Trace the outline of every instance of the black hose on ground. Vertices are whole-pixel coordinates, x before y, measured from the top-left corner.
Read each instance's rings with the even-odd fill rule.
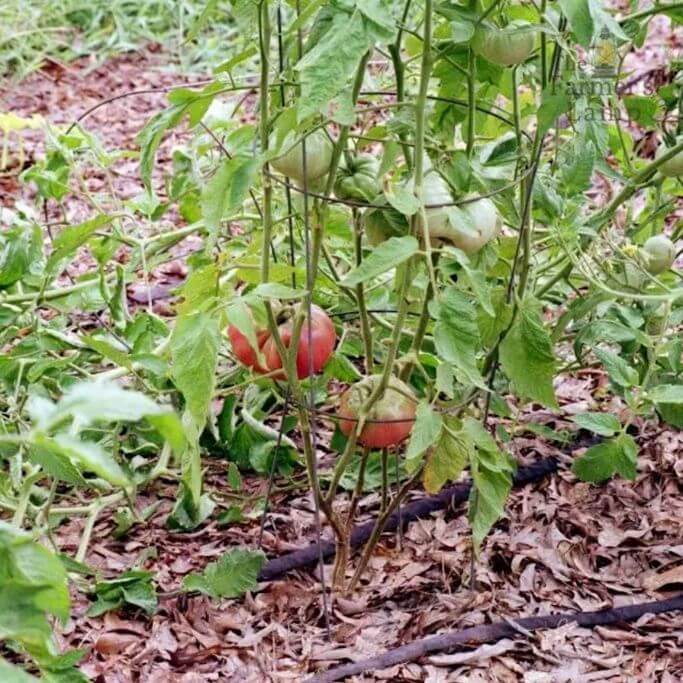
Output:
[[[405,524],[428,516],[434,512],[463,503],[468,499],[472,482],[467,481],[444,489],[434,496],[427,496],[403,505],[400,514],[400,524]],[[317,542],[309,546],[269,560],[263,567],[258,577],[258,581],[272,581],[294,570],[301,569],[317,564],[320,556]],[[558,461],[554,458],[546,458],[532,465],[519,468],[514,478],[513,486],[517,487],[537,481],[556,471],[558,467]],[[375,519],[354,527],[351,536],[351,548],[359,547],[369,539],[375,524]],[[322,540],[322,556],[327,559],[335,554],[335,542],[330,540]],[[389,517],[384,528],[385,532],[395,531],[399,524],[399,516],[398,511]]]
[[[592,627],[634,621],[646,614],[658,614],[674,611],[683,610],[683,593],[669,599],[590,612],[564,613],[522,618],[517,620],[507,620],[445,633],[414,641],[376,656],[329,669],[308,679],[306,683],[330,683],[369,671],[377,671],[393,666],[418,659],[429,654],[477,644],[494,642],[503,638],[517,636],[521,633],[543,629],[553,629],[565,624],[574,622],[583,627]]]

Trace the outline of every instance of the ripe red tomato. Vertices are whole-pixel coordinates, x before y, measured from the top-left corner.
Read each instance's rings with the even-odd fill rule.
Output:
[[[336,331],[330,318],[319,306],[312,306],[311,311],[310,339],[312,348],[312,373],[317,374],[322,370],[333,353],[336,340]],[[306,321],[302,327],[296,358],[297,374],[300,379],[309,377],[309,325]],[[269,337],[263,347],[263,351],[268,369],[272,371],[280,369],[283,365],[274,340]],[[280,336],[285,347],[289,348],[292,336],[292,322],[288,321],[279,327]]]
[[[384,394],[373,406],[368,416],[367,421],[358,438],[359,443],[370,448],[384,448],[398,444],[407,438],[412,431],[416,410],[416,400],[410,398],[413,394],[412,389],[396,377],[392,377]],[[338,413],[340,417],[339,427],[346,436],[350,435],[355,428],[359,411],[380,380],[380,375],[372,375],[352,386],[342,395]]]
[[[240,363],[251,368],[260,373],[266,373],[267,370],[259,365],[256,351],[252,346],[247,338],[238,328],[233,325],[229,325],[228,330],[228,334],[233,352]],[[269,337],[269,333],[265,330],[257,330],[256,334],[259,351],[261,350]]]

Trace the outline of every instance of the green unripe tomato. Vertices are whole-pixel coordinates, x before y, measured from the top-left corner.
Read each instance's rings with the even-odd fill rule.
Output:
[[[335,195],[341,199],[363,201],[369,201],[378,194],[381,190],[377,177],[379,169],[379,163],[375,158],[369,155],[359,155],[348,159],[342,156],[336,178],[334,188]]]
[[[475,53],[483,57],[488,61],[501,66],[509,66],[519,64],[525,61],[533,51],[535,43],[535,35],[536,31],[533,25],[523,21],[512,21],[506,28],[499,28],[490,24],[483,24],[478,27],[472,39],[471,46]]]
[[[645,261],[644,265],[647,271],[654,275],[660,274],[670,269],[674,261],[676,252],[674,243],[669,238],[664,235],[656,235],[648,239],[643,246],[643,252],[645,256]]]
[[[440,238],[465,252],[469,256],[479,251],[498,234],[501,226],[501,221],[494,203],[489,198],[484,198],[461,206],[462,223],[453,217],[453,213],[447,220],[445,224],[434,231],[430,230],[430,237]]]
[[[326,174],[329,169],[333,152],[333,145],[325,133],[320,129],[306,137],[305,148],[305,179],[307,183],[313,182]],[[290,148],[281,156],[271,161],[272,167],[280,173],[300,183],[304,182],[304,164],[303,143],[300,142]]]
[[[501,223],[496,207],[490,199],[483,198],[460,207],[462,222],[455,225],[452,210],[453,198],[448,185],[436,171],[429,170],[424,178],[422,196],[426,211],[427,225],[430,239],[436,242],[446,242],[471,255],[479,251],[498,234]],[[370,245],[375,246],[392,236],[401,236],[407,234],[409,226],[405,216],[388,205],[368,210],[365,215],[365,231]],[[374,203],[378,203],[384,199],[380,196]]]
[[[666,177],[683,177],[683,150],[661,165],[658,169],[661,174]],[[664,145],[659,146],[656,156],[658,158],[662,156],[670,149]],[[676,142],[677,144],[683,141],[683,137],[679,137]]]

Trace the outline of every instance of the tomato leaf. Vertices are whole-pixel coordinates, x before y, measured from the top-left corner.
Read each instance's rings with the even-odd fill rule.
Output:
[[[390,189],[384,190],[384,195],[391,206],[400,213],[406,216],[413,216],[420,208],[420,202],[411,189],[400,186],[396,186]]]
[[[200,430],[205,423],[215,384],[215,374],[220,337],[217,321],[206,313],[201,312],[179,316],[172,334],[170,344],[172,360],[172,377],[178,389],[183,395],[188,409]]]
[[[632,367],[621,357],[612,351],[604,349],[596,348],[594,353],[604,366],[608,374],[611,381],[618,386],[624,388],[630,388],[638,385],[639,378],[637,370]]]
[[[0,232],[0,288],[9,286],[20,280],[31,271],[31,266],[40,260],[42,253],[42,233],[39,227],[17,226],[5,231]]]
[[[87,242],[88,239],[98,230],[111,222],[113,218],[103,214],[94,218],[74,226],[69,226],[63,229],[53,241],[53,249],[48,259],[46,268],[49,274],[54,274],[59,263],[64,259],[73,256],[78,248]]]
[[[443,421],[442,417],[438,412],[434,411],[428,403],[424,402],[420,402],[416,411],[416,419],[411,434],[406,453],[406,467],[409,472],[415,471],[419,463],[420,457],[433,445],[439,440],[441,434]]]
[[[515,470],[514,463],[507,455],[499,450],[495,441],[480,423],[469,417],[463,424],[463,431],[475,447],[470,449],[470,466],[472,482],[468,507],[468,517],[471,527],[475,553],[478,553],[482,542],[495,522],[504,515],[504,505],[512,486],[512,476]]]
[[[513,384],[516,390],[522,397],[536,401],[548,407],[557,407],[553,384],[556,363],[550,338],[538,312],[529,306],[522,304],[515,321],[500,346],[500,360],[502,368]]]
[[[202,192],[201,199],[202,214],[206,227],[214,233],[218,231],[222,219],[239,209],[244,201],[260,167],[261,161],[258,157],[240,155],[224,161]]]
[[[648,396],[652,402],[659,404],[683,404],[683,385],[660,385],[654,387],[648,392]]]
[[[589,448],[584,455],[579,458],[573,463],[572,470],[580,480],[596,483],[607,480],[617,473],[628,480],[634,480],[636,476],[636,467],[638,451],[638,446],[632,437],[626,434],[622,434],[618,437]]]
[[[463,382],[486,388],[478,369],[476,361],[476,353],[480,346],[479,332],[476,320],[476,312],[473,304],[465,295],[454,287],[449,287],[443,293],[437,308],[437,320],[434,332],[434,341],[439,356],[444,360],[454,366],[456,373]]]
[[[34,436],[36,446],[46,452],[52,453],[65,458],[80,472],[88,472],[93,473],[116,487],[127,488],[131,485],[131,481],[114,458],[97,443],[88,441],[83,441],[68,434],[61,433],[51,438],[41,434]]]
[[[582,428],[602,436],[610,437],[617,433],[621,428],[621,424],[615,416],[605,413],[589,413],[577,414],[572,418],[575,424]]]
[[[378,0],[364,0],[349,13],[347,4],[325,6],[327,29],[319,38],[316,45],[294,67],[299,71],[302,91],[298,111],[298,120],[302,121],[321,110],[339,95],[342,90],[347,87],[350,79],[364,54],[378,41],[388,42],[393,38],[395,26],[387,4]]]
[[[393,237],[378,245],[363,261],[359,266],[352,270],[342,279],[341,284],[347,287],[352,287],[378,276],[405,262],[419,250],[418,240],[411,236]]]
[[[193,591],[198,591],[214,598],[234,598],[241,597],[247,591],[256,587],[259,572],[263,564],[265,557],[262,552],[239,549],[235,549],[226,553],[218,560],[207,565],[201,574],[194,573],[186,576],[183,582],[183,589],[188,592]]]
[[[423,477],[423,485],[428,493],[436,493],[449,481],[454,481],[459,478],[467,463],[471,445],[467,438],[461,433],[457,433],[450,430],[442,430],[437,444],[428,454]]]
[[[571,100],[566,93],[555,93],[550,90],[545,90],[542,95],[542,101],[537,113],[538,135],[545,135],[554,125],[556,120],[560,115],[569,111],[571,104]]]
[[[275,299],[284,300],[301,299],[306,295],[306,291],[292,288],[288,286],[273,282],[266,282],[258,285],[251,293],[252,296],[262,299]]]

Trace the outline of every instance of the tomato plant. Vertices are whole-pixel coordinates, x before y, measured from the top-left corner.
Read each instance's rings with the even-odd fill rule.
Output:
[[[163,475],[178,483],[177,501],[166,522],[176,531],[194,530],[213,516],[229,524],[241,515],[206,487],[202,457],[227,457],[236,490],[243,472],[291,477],[300,467],[319,518],[329,524],[337,547],[334,577],[338,589],[355,589],[386,521],[420,483],[429,494],[471,472],[472,492],[468,504],[473,557],[504,512],[515,469],[514,438],[539,410],[567,424],[566,395],[556,388],[574,373],[600,378],[594,413],[569,422],[593,433],[595,443],[573,461],[574,475],[589,482],[636,477],[640,442],[636,427],[648,420],[683,425],[682,297],[680,201],[683,151],[680,80],[668,67],[650,96],[622,92],[623,61],[642,43],[649,18],[660,13],[680,22],[679,13],[660,5],[627,16],[583,0],[556,3],[339,1],[263,2],[231,2],[238,28],[229,61],[217,66],[213,82],[170,90],[167,107],[152,117],[139,135],[141,191],[131,198],[92,195],[82,179],[109,178],[114,159],[85,128],[87,122],[51,133],[45,153],[21,176],[41,203],[30,210],[18,206],[0,237],[1,455],[7,467],[0,498],[17,525],[47,534],[54,497],[71,499],[62,509],[87,517],[76,560],[83,561],[98,514],[116,507],[122,529],[139,522],[135,493]],[[349,581],[346,573],[351,533],[369,462],[379,462],[381,491],[377,524]],[[182,283],[173,287],[164,306],[155,306],[154,275],[183,252]],[[172,152],[163,173],[155,172],[156,155],[168,131],[189,126]],[[71,221],[64,205],[74,196],[92,213],[82,222]],[[218,596],[214,567],[188,584]],[[144,586],[146,606],[152,604],[148,575],[124,577]],[[329,443],[319,437],[327,420],[341,427]],[[90,255],[85,274],[70,265],[82,252]],[[100,590],[120,602],[119,588],[100,582]],[[667,140],[655,154],[640,140]],[[386,450],[391,447],[398,466],[390,474]],[[249,575],[256,581],[259,557],[251,556]],[[342,487],[349,505],[336,504]]]

